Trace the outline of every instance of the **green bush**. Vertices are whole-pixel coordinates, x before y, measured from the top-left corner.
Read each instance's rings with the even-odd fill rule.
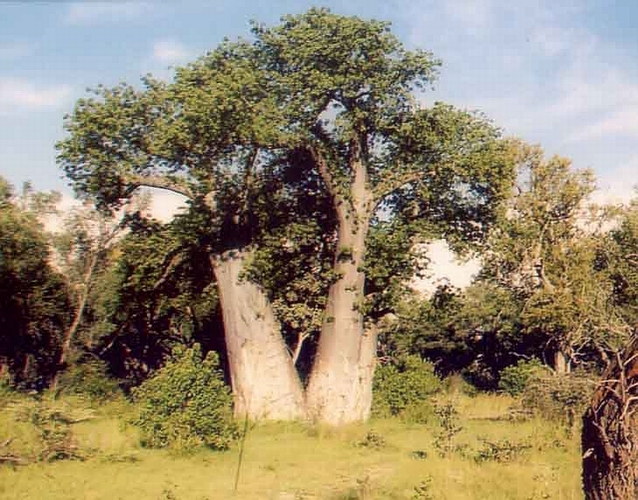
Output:
[[[452,402],[448,403],[436,406],[435,413],[439,422],[440,430],[435,434],[434,447],[438,450],[440,457],[447,457],[456,452],[463,452],[466,446],[456,443],[459,433],[464,429],[461,424],[460,415],[457,409]]]
[[[219,368],[218,356],[212,352],[203,360],[200,347],[196,345],[188,350],[180,346],[174,350],[172,358],[154,375],[133,391],[134,400],[140,412],[133,423],[141,429],[143,446],[159,448],[168,447],[183,450],[188,450],[200,445],[204,445],[214,449],[227,449],[238,434],[232,414],[232,398],[228,388],[224,383]]]
[[[104,401],[114,396],[120,392],[117,381],[109,377],[106,365],[103,361],[95,359],[89,359],[71,365],[60,377],[58,387],[60,393],[65,394],[83,395],[97,401]]]
[[[383,435],[371,430],[360,440],[356,441],[354,444],[356,447],[369,449],[378,450],[385,448],[387,444],[386,440]]]
[[[432,363],[424,361],[417,356],[407,356],[396,363],[382,365],[377,368],[373,383],[373,403],[372,412],[374,416],[380,417],[397,416],[405,414],[423,420],[424,416],[428,409],[422,404],[429,396],[441,390],[441,380],[435,375]]]
[[[513,442],[506,439],[503,440],[493,441],[483,438],[478,438],[482,442],[482,446],[478,451],[475,457],[475,461],[479,463],[483,462],[492,461],[503,463],[509,463],[521,457],[526,452],[532,448],[532,444],[525,442]]]
[[[26,464],[35,461],[41,461],[50,462],[58,460],[84,460],[90,450],[80,448],[73,434],[72,425],[79,422],[93,418],[93,412],[77,404],[77,400],[72,402],[56,400],[38,394],[35,399],[25,395],[15,399],[11,405],[5,410],[12,415],[15,422],[20,422],[28,425],[17,432],[16,446],[9,449],[9,454],[19,458],[18,463]],[[14,427],[15,431],[20,428]]]
[[[522,394],[523,406],[528,409],[546,418],[558,421],[567,425],[572,428],[576,425],[578,418],[585,410],[591,398],[595,387],[585,374],[575,373],[574,374],[562,375],[551,374],[540,377],[534,377],[528,384]]]
[[[517,396],[523,393],[530,382],[540,377],[547,375],[547,369],[538,359],[533,358],[529,360],[520,360],[517,364],[509,366],[502,370],[500,374],[500,378],[498,386],[499,390],[513,396]]]

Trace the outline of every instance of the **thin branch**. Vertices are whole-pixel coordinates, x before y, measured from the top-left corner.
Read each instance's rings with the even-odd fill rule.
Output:
[[[176,267],[184,261],[185,257],[181,253],[184,248],[181,246],[174,249],[167,254],[163,260],[161,267],[165,269],[161,277],[157,280],[153,286],[153,289],[156,290],[165,283]]]
[[[292,359],[293,365],[296,365],[297,361],[298,361],[303,344],[306,339],[309,338],[309,334],[301,332],[299,332],[298,335],[298,339],[294,350],[292,353]]]
[[[423,177],[423,173],[419,171],[410,171],[412,172],[407,172],[390,182],[382,182],[373,189],[373,203],[375,209],[384,199],[410,183],[418,181]],[[401,169],[401,167],[397,167],[397,169]]]

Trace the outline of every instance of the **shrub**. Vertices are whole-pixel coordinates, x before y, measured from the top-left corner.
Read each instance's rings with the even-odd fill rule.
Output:
[[[418,402],[408,404],[404,410],[402,411],[400,416],[403,421],[409,424],[427,424],[431,422],[435,415],[435,407],[429,400],[423,400]]]
[[[116,395],[119,391],[119,387],[117,381],[109,377],[105,363],[103,361],[95,359],[90,359],[72,365],[60,376],[59,385],[59,393],[66,394],[84,395],[94,400],[99,401],[104,401]]]
[[[232,398],[228,388],[224,383],[219,368],[218,356],[211,351],[203,361],[199,344],[189,349],[178,347],[173,352],[172,358],[150,378],[133,391],[134,400],[139,409],[139,414],[133,423],[140,428],[142,436],[142,445],[150,447],[169,447],[186,450],[202,445],[215,449],[227,449],[238,433],[232,417]]]
[[[558,375],[552,374],[539,377],[534,377],[528,384],[522,394],[523,406],[544,417],[562,422],[572,428],[576,425],[577,416],[584,412],[589,402],[593,392],[593,383],[583,374]]]
[[[463,452],[465,445],[456,444],[456,438],[463,429],[460,421],[459,412],[451,401],[443,405],[436,405],[435,413],[438,418],[440,427],[440,431],[435,434],[434,447],[438,450],[440,457],[447,457],[456,452]]]
[[[475,457],[475,461],[479,463],[490,461],[495,461],[501,463],[509,463],[519,458],[524,453],[532,448],[531,444],[522,442],[520,443],[512,442],[508,440],[490,441],[486,439],[480,439],[483,445],[478,451]]]
[[[532,380],[547,375],[547,370],[541,362],[535,358],[528,360],[520,360],[517,364],[509,366],[502,370],[500,374],[500,379],[498,385],[499,390],[513,396],[517,396],[521,394]]]
[[[83,450],[78,446],[70,425],[92,418],[92,412],[88,413],[84,408],[73,407],[67,402],[56,401],[50,398],[40,399],[25,398],[17,399],[11,406],[16,421],[28,423],[34,432],[22,435],[22,440],[27,440],[23,444],[20,456],[22,463],[27,463],[33,461],[44,461],[48,462],[67,459],[84,460],[88,450]]]
[[[402,415],[408,409],[408,413],[413,409],[415,414],[422,413],[426,409],[422,404],[425,399],[441,389],[441,380],[435,375],[432,363],[422,360],[417,356],[407,356],[395,363],[380,366],[376,371],[373,383],[373,406],[372,411],[373,415],[382,417]]]
[[[378,450],[385,448],[387,444],[385,438],[380,434],[376,432],[371,430],[360,440],[354,443],[355,447],[371,449]]]

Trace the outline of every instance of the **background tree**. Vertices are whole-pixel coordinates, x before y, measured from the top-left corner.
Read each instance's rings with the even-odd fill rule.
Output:
[[[21,387],[43,388],[55,374],[62,335],[68,321],[68,306],[67,291],[63,279],[50,265],[50,254],[46,235],[37,215],[47,211],[56,199],[55,195],[33,193],[26,184],[21,197],[16,197],[11,187],[4,179],[0,178],[0,375],[8,374],[14,383]]]
[[[509,290],[521,305],[520,320],[523,333],[532,334],[544,342],[544,352],[548,354],[555,370],[560,373],[568,372],[571,366],[587,350],[604,352],[606,344],[615,342],[612,337],[619,334],[619,330],[609,331],[615,321],[610,306],[610,281],[597,263],[600,234],[595,209],[587,206],[589,196],[595,188],[593,176],[589,171],[572,169],[569,161],[558,157],[545,160],[541,148],[521,145],[520,151],[518,184],[506,218],[494,233],[485,261],[483,278]]]
[[[635,199],[626,207],[618,211],[617,225],[602,243],[598,262],[601,268],[607,271],[613,286],[611,303],[615,321],[616,331],[621,331],[620,339],[630,337],[622,349],[612,343],[608,350],[608,365],[593,396],[589,407],[583,418],[582,440],[583,454],[583,485],[587,499],[630,498],[638,495],[638,484],[636,424],[636,376],[638,369],[636,361],[638,346],[636,338],[636,254],[638,239],[638,206]]]
[[[206,248],[198,245],[198,241],[181,241],[175,227],[178,223],[164,225],[152,220],[138,219],[131,226],[131,231],[120,240],[108,262],[108,268],[96,290],[93,300],[96,317],[101,321],[94,322],[92,331],[93,345],[91,351],[107,362],[113,374],[120,378],[125,387],[136,386],[161,366],[174,347],[200,344],[206,353],[211,350],[223,351],[223,341],[220,330],[219,301],[215,286],[211,282],[211,269]]]
[[[75,208],[63,218],[63,229],[52,238],[58,259],[57,263],[64,278],[70,296],[72,315],[71,323],[64,329],[58,361],[58,370],[51,383],[51,388],[56,389],[59,374],[66,369],[71,354],[79,333],[83,332],[85,337],[81,343],[85,351],[89,351],[93,343],[90,329],[84,323],[85,316],[90,306],[90,300],[94,287],[104,273],[109,251],[125,231],[130,207],[116,214],[109,214],[96,210],[89,202],[80,208]],[[144,208],[142,203],[138,208]]]

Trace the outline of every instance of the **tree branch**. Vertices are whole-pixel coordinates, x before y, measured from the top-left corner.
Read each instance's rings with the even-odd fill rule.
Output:
[[[400,176],[392,180],[378,184],[373,190],[373,203],[375,209],[385,198],[394,193],[403,187],[411,183],[419,180],[423,177],[423,173],[419,171],[410,171],[412,172],[407,172]],[[399,170],[401,167],[397,167]]]
[[[182,263],[185,259],[184,255],[181,253],[184,249],[184,246],[179,246],[168,253],[163,260],[161,267],[164,268],[164,271],[160,278],[155,282],[153,286],[153,290],[156,290],[165,283],[172,273],[176,267]]]
[[[308,146],[308,150],[323,181],[326,185],[326,187],[333,201],[334,207],[338,214],[342,214],[343,210],[343,204],[345,201],[338,191],[334,177],[330,171],[326,160],[319,148],[312,146]]]
[[[173,192],[181,195],[191,200],[195,200],[195,193],[187,186],[183,183],[178,182],[176,179],[172,179],[160,176],[153,176],[135,175],[133,174],[124,176],[124,181],[130,185],[128,193],[131,193],[139,187],[147,187],[161,189]]]

